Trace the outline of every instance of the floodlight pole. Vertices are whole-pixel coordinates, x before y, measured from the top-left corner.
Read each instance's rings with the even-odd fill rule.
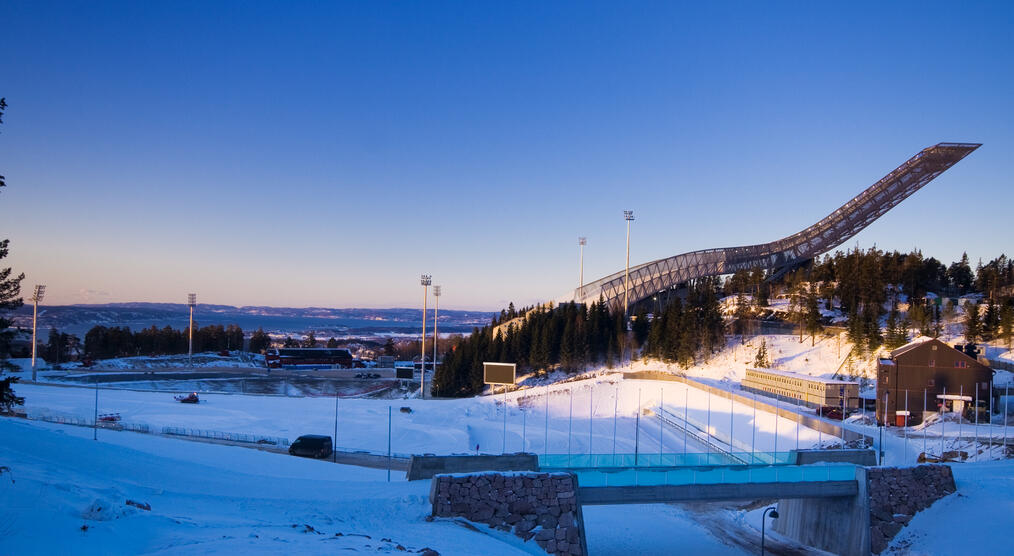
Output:
[[[629,258],[630,236],[630,222],[634,220],[633,210],[623,210],[624,218],[626,222],[626,259],[624,279],[624,317],[626,317],[629,305]]]
[[[193,368],[192,360],[193,346],[193,319],[194,309],[196,305],[196,294],[191,292],[188,296],[189,316],[188,339],[188,364],[190,368]]]
[[[439,298],[441,295],[441,285],[435,285],[434,287],[435,304],[435,308],[433,326],[433,370],[436,371],[436,367],[438,350],[438,322]]]
[[[32,341],[32,357],[31,361],[32,373],[32,379],[34,383],[37,378],[36,366],[37,350],[37,323],[38,305],[44,296],[46,285],[35,285],[32,299],[33,303],[33,318]]]
[[[425,347],[426,327],[426,318],[427,306],[428,288],[432,282],[431,275],[422,274],[420,282],[424,289],[422,323],[421,356],[421,375],[420,396],[421,400],[425,398],[425,359],[426,351]]]
[[[587,243],[587,238],[583,236],[578,238],[579,250],[579,282],[578,295],[582,294],[581,290],[583,287],[583,253],[584,247]]]

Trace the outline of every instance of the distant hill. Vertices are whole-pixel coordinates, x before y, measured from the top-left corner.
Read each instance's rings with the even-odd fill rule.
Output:
[[[270,333],[290,334],[296,337],[312,330],[318,338],[332,336],[412,335],[421,330],[421,308],[392,308],[388,309],[307,307],[300,308],[258,306],[237,307],[225,305],[198,304],[195,309],[195,320],[199,326],[237,324],[249,333],[261,326]],[[189,310],[186,304],[129,302],[120,303],[41,306],[39,312],[39,328],[43,339],[50,327],[81,336],[95,325],[114,326],[128,326],[133,329],[170,326],[181,329],[187,325]],[[470,332],[473,327],[487,325],[495,313],[478,311],[440,310],[440,332]],[[31,327],[32,307],[25,305],[13,313],[15,327]],[[428,315],[428,328],[432,326],[432,307]]]

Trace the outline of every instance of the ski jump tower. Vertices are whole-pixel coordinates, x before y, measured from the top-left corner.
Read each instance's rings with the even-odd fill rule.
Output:
[[[940,143],[923,150],[817,223],[793,235],[765,244],[695,251],[653,261],[629,268],[629,297],[631,305],[697,278],[730,274],[740,270],[764,269],[782,273],[833,249],[842,244],[980,146],[972,143]],[[568,295],[558,300],[592,304],[602,297],[612,309],[624,307],[624,270],[615,273],[575,289],[572,296]]]

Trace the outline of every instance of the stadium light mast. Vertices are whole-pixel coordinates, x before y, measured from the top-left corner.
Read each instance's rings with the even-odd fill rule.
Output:
[[[189,326],[188,330],[189,334],[188,343],[188,363],[191,368],[193,367],[192,363],[193,341],[193,319],[194,309],[196,305],[196,294],[193,293],[188,294],[189,318]]]
[[[435,373],[437,360],[438,346],[438,322],[439,300],[441,293],[441,285],[434,285],[433,287],[435,299],[435,308],[433,326],[433,368]]]
[[[626,259],[624,279],[624,317],[626,317],[629,304],[629,259],[630,235],[630,222],[634,220],[633,210],[623,210],[624,218],[626,222]]]
[[[426,351],[425,347],[426,329],[426,316],[427,308],[428,288],[432,282],[432,276],[423,274],[420,282],[424,289],[422,324],[421,357],[421,375],[420,396],[421,400],[425,398],[425,359]]]
[[[579,250],[580,253],[579,258],[579,282],[578,295],[580,295],[583,287],[583,252],[584,248],[587,243],[587,238],[583,236],[578,238]]]
[[[34,305],[33,314],[32,345],[32,357],[31,361],[32,373],[32,379],[34,383],[37,378],[36,368],[37,348],[37,325],[38,305],[42,300],[44,296],[46,287],[45,285],[35,285],[32,300]]]

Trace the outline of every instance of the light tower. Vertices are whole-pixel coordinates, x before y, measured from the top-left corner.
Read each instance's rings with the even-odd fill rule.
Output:
[[[37,323],[38,305],[43,299],[46,287],[45,285],[35,285],[32,300],[34,305],[33,314],[32,348],[32,358],[31,362],[32,370],[32,377],[33,383],[37,378],[36,368],[37,346]]]
[[[582,294],[580,291],[583,287],[583,253],[584,247],[587,243],[587,238],[583,236],[578,238],[579,250],[580,254],[579,257],[579,282],[578,295]]]
[[[630,222],[634,220],[633,210],[623,210],[624,218],[626,222],[626,261],[624,279],[624,317],[626,316],[628,309],[629,287],[629,258],[630,236]]]
[[[425,399],[425,357],[426,351],[425,347],[426,327],[426,316],[427,308],[428,288],[432,282],[431,275],[422,274],[421,277],[421,284],[424,288],[422,323],[421,358],[421,375],[420,398]]]
[[[435,307],[433,327],[433,368],[435,373],[437,359],[438,347],[438,322],[439,300],[441,293],[441,285],[434,285]]]
[[[193,319],[194,309],[196,305],[196,294],[193,293],[188,294],[189,318],[189,326],[188,330],[189,334],[188,343],[188,365],[192,368],[193,335]]]

